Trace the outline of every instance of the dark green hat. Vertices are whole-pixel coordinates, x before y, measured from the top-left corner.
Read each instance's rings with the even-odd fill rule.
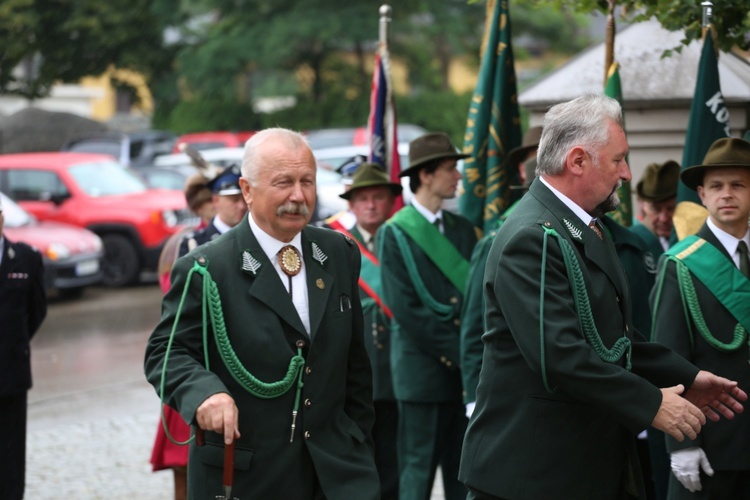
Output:
[[[653,163],[647,166],[641,179],[637,184],[636,191],[639,198],[643,200],[655,203],[661,202],[676,197],[680,170],[679,164],[672,160],[669,160],[663,164]]]
[[[531,184],[536,177],[537,157],[532,157],[527,160],[523,163],[523,167],[525,172],[525,182],[521,185],[512,185],[508,187],[512,190],[528,190]]]
[[[379,164],[365,162],[361,164],[357,169],[353,177],[353,181],[349,189],[338,196],[349,201],[354,191],[361,188],[377,186],[388,186],[396,197],[402,192],[402,186],[397,183],[391,182],[387,174]]]
[[[448,135],[440,132],[426,134],[411,141],[409,147],[409,167],[401,171],[400,177],[409,176],[429,161],[440,159],[462,159],[467,158],[471,155],[461,154],[452,143]]]
[[[706,154],[702,164],[689,167],[683,170],[680,175],[682,182],[690,189],[697,190],[698,185],[702,185],[705,172],[710,169],[731,168],[750,168],[750,142],[737,138],[721,138],[713,143]]]

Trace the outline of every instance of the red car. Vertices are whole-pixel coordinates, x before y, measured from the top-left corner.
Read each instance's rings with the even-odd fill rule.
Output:
[[[194,217],[187,207],[184,194],[177,190],[150,189],[133,173],[106,155],[84,153],[50,152],[0,155],[0,189],[39,220],[64,222],[91,230],[101,238],[104,246],[103,283],[109,286],[122,286],[136,282],[142,270],[155,270],[161,249],[166,240],[185,225],[195,223]]]
[[[200,151],[202,150],[229,147],[244,147],[245,142],[256,132],[252,131],[241,131],[237,132],[221,131],[212,131],[208,132],[200,132],[184,134],[178,137],[173,148],[173,153],[180,153],[179,145],[185,143],[190,145],[195,149]]]
[[[5,195],[0,193],[4,218],[3,233],[10,241],[25,243],[37,249],[42,254],[44,265],[45,285],[48,290],[55,289],[68,295],[73,295],[83,290],[84,287],[101,281],[102,275],[100,262],[103,255],[101,238],[90,231],[67,224],[52,222],[40,222]]]

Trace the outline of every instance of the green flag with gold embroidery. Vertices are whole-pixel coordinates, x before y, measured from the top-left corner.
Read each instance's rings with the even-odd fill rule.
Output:
[[[521,132],[513,54],[511,40],[511,25],[508,0],[497,0],[492,6],[492,0],[488,0],[488,18],[491,10],[491,22],[487,24],[486,41],[479,76],[470,106],[464,141],[463,153],[471,156],[464,160],[463,177],[463,191],[459,199],[459,211],[476,226],[486,232],[496,227],[497,221],[509,204],[511,192],[509,187],[519,179],[516,167],[507,165],[506,158],[509,151],[521,144]]]
[[[610,216],[622,226],[632,226],[632,207],[631,186],[631,182],[623,182],[618,191],[618,196],[620,200],[620,204],[617,209]],[[619,71],[619,63],[613,62],[608,71],[604,92],[605,95],[618,101],[622,108],[623,102],[621,81]],[[624,109],[623,111],[623,128],[624,126]]]

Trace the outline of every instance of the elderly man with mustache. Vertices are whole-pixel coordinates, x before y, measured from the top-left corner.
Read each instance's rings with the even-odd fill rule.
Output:
[[[162,319],[149,340],[144,371],[165,402],[179,411],[186,421],[205,432],[205,445],[191,444],[188,472],[188,498],[212,498],[223,491],[224,445],[235,444],[233,498],[288,498],[342,500],[379,498],[379,480],[374,461],[371,431],[374,420],[371,368],[364,344],[363,315],[359,297],[360,252],[353,241],[340,233],[308,225],[316,198],[316,162],[303,136],[290,130],[275,128],[259,132],[246,143],[240,182],[243,196],[251,212],[239,225],[178,260],[172,273],[172,288],[164,297]]]
[[[476,394],[478,400],[464,440],[460,478],[470,489],[469,498],[542,499],[609,499],[646,498],[635,448],[635,434],[651,425],[680,440],[696,436],[707,419],[733,418],[747,396],[734,382],[700,370],[662,345],[647,342],[632,325],[630,290],[612,240],[598,219],[618,207],[617,187],[632,177],[625,158],[628,150],[619,103],[607,97],[589,95],[552,107],[545,117],[539,148],[536,181],[500,229],[488,256],[483,289],[486,307],[483,362]]]

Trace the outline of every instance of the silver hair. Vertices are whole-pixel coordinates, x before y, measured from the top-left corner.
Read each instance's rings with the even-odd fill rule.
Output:
[[[241,170],[243,177],[248,180],[252,186],[256,185],[257,177],[264,161],[261,147],[267,140],[272,138],[280,142],[291,149],[309,148],[308,140],[298,132],[279,127],[265,129],[253,135],[245,144],[244,153]]]
[[[546,113],[543,123],[543,130],[538,149],[536,174],[554,176],[562,173],[566,158],[571,149],[577,146],[585,148],[592,156],[596,165],[600,161],[595,152],[609,141],[608,121],[612,121],[622,127],[623,123],[621,107],[617,101],[607,96],[589,94],[554,106]]]

